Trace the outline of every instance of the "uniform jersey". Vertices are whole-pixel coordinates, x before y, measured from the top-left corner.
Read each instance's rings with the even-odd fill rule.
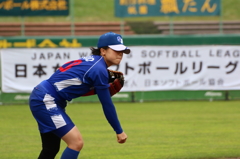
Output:
[[[65,64],[58,69],[48,80],[51,84],[55,86],[60,96],[69,101],[75,98],[85,94],[90,91],[90,89],[96,88],[97,89],[101,89],[108,88],[109,86],[108,81],[108,77],[107,66],[102,56],[98,56],[94,55],[95,56],[91,56],[79,59],[80,60],[71,61]]]
[[[113,105],[109,91],[108,76],[107,66],[102,56],[92,55],[92,56],[81,58],[80,59],[68,62],[61,66],[50,78],[45,81],[41,82],[33,91],[30,97],[30,107],[33,113],[33,115],[37,121],[39,126],[40,132],[44,133],[58,129],[65,126],[69,124],[73,124],[71,120],[65,112],[63,111],[66,106],[66,100],[70,101],[75,98],[79,97],[87,93],[91,90],[94,89],[98,95],[100,101],[103,107],[104,113],[108,121],[113,128],[118,134],[122,132],[122,129],[118,120],[114,105]],[[43,114],[47,115],[45,117],[41,116]],[[43,109],[39,106],[40,105],[45,108]]]

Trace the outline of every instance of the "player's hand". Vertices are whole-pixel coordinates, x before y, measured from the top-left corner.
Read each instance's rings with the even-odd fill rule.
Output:
[[[127,137],[126,133],[122,132],[121,134],[117,134],[117,139],[118,143],[122,143],[121,144],[126,142],[127,138]]]

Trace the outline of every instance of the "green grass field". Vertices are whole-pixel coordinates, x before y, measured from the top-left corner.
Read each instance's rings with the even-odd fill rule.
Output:
[[[128,141],[124,144],[117,144],[115,134],[105,119],[101,107],[100,103],[87,103],[71,104],[67,107],[67,111],[82,133],[85,143],[84,147],[79,158],[84,159],[222,159],[232,157],[240,157],[240,130],[239,128],[240,118],[239,114],[240,110],[240,101],[216,101],[212,102],[204,101],[170,101],[168,102],[134,103],[115,103],[122,126],[128,135]],[[1,159],[30,159],[37,158],[41,145],[36,123],[31,114],[27,105],[6,105],[0,107],[0,139],[1,143],[0,156]],[[61,152],[65,149],[66,145],[62,141],[61,150],[56,158],[59,159]]]

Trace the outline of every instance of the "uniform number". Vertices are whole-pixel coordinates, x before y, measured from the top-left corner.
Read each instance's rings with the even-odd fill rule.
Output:
[[[61,67],[58,69],[62,72],[65,72],[66,71],[72,67],[76,65],[78,65],[83,61],[79,60],[73,60],[75,61],[71,61],[66,63]]]

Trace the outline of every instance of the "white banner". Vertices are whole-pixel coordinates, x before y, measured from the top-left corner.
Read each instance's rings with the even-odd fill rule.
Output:
[[[123,92],[136,91],[172,90],[240,90],[240,46],[133,46],[129,48],[133,51],[129,55],[125,55],[119,66],[112,66],[111,69],[122,71],[125,75],[125,84],[122,90]],[[43,80],[48,78],[61,65],[70,60],[74,60],[84,56],[88,56],[92,53],[89,48],[48,48],[44,49],[5,49],[1,50],[2,86],[2,92],[31,92],[34,86],[35,86]]]

